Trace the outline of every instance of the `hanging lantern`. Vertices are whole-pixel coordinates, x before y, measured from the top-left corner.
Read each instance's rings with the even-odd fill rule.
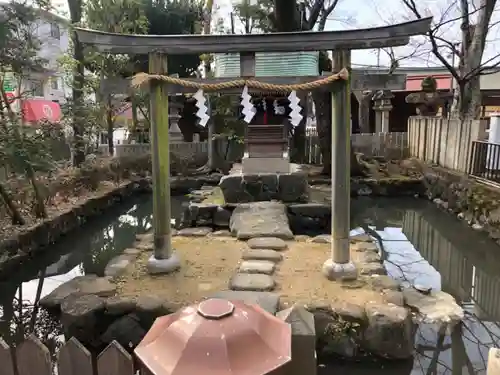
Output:
[[[288,97],[290,104],[291,113],[289,114],[290,122],[294,127],[298,126],[303,118],[303,117],[300,113],[302,109],[299,104],[300,100],[297,96],[296,91],[292,91]]]
[[[254,106],[251,102],[251,96],[248,91],[248,87],[246,86],[245,86],[241,95],[242,101],[241,99],[241,104],[243,108],[242,112],[244,116],[244,121],[249,124],[252,120],[256,113],[256,110]]]
[[[198,109],[196,115],[199,119],[199,124],[204,127],[206,126],[210,117],[208,114],[208,108],[206,105],[206,98],[202,89],[199,89],[193,96],[196,100],[196,104],[195,104]]]

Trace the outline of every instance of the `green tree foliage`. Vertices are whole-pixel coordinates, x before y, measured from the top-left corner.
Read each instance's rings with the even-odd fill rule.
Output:
[[[108,32],[130,34],[142,34],[146,32],[148,27],[148,22],[145,15],[143,2],[138,0],[88,0],[85,5],[87,26],[92,29]],[[85,61],[85,65],[92,70],[96,77],[97,85],[95,89],[97,95],[100,117],[106,125],[108,136],[108,151],[111,156],[114,152],[114,143],[113,138],[115,113],[123,103],[119,100],[116,100],[115,93],[109,91],[105,93],[101,88],[100,82],[105,79],[111,79],[121,76],[130,76],[133,71],[130,59],[127,55],[121,55],[89,52],[86,56]]]
[[[147,35],[166,35],[193,34],[200,33],[203,16],[203,7],[201,1],[188,0],[182,1],[157,1],[147,0],[145,4],[145,13],[148,23]],[[169,74],[177,74],[181,77],[186,77],[190,76],[196,71],[200,64],[200,59],[199,55],[187,54],[185,55],[176,55],[168,56],[168,70]],[[148,61],[147,56],[136,56],[134,59],[136,63],[136,71],[148,72]]]
[[[22,113],[13,109],[13,99],[19,102],[23,97],[21,90],[23,79],[34,72],[40,72],[44,70],[44,61],[36,56],[41,44],[35,34],[33,24],[39,12],[45,12],[39,6],[44,4],[29,5],[24,2],[12,1],[0,6],[0,69],[0,166],[10,172],[28,180],[32,185],[34,193],[34,212],[37,217],[46,218],[47,214],[44,203],[43,194],[37,179],[37,173],[50,171],[54,166],[49,140],[61,137],[44,124],[40,124],[37,131],[23,124]],[[1,203],[6,206],[14,224],[23,224],[24,220],[19,210],[10,197],[8,190],[3,184],[0,188]],[[4,86],[6,78],[14,82],[17,89],[13,98],[8,98]]]
[[[275,29],[274,6],[273,0],[259,0],[256,2],[249,0],[242,0],[233,6],[233,16],[236,17],[243,27],[244,32],[247,34],[254,32],[262,32],[266,33],[271,32]]]

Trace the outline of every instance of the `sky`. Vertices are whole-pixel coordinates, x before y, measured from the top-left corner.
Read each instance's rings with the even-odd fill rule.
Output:
[[[332,14],[326,26],[326,30],[339,30],[374,27],[403,22],[415,19],[400,0],[340,0],[339,4]],[[417,5],[420,12],[426,16],[433,16],[435,21],[446,24],[441,29],[440,35],[453,42],[459,41],[459,22],[448,22],[459,15],[455,0],[417,0]],[[401,59],[399,62],[401,66],[443,66],[433,56],[430,52],[429,44],[422,38],[412,38],[410,46],[394,48],[395,57]],[[367,50],[352,51],[352,62],[354,66],[363,67],[388,66],[391,60],[385,51]],[[500,62],[500,46],[500,27],[495,26],[490,30],[484,61],[490,60],[494,63]],[[231,3],[239,0],[214,0],[218,8],[217,14],[228,21],[231,10]],[[500,23],[500,3],[492,18],[492,23]],[[469,0],[469,3],[477,3],[477,0]],[[449,60],[450,64],[452,60],[451,54]],[[444,53],[445,57],[450,54]]]
[[[386,25],[415,19],[408,11],[400,0],[340,0],[339,4],[327,22],[326,30],[341,30],[357,28],[366,28]],[[443,20],[445,25],[440,30],[440,35],[449,41],[459,41],[459,22],[447,22],[458,15],[458,10],[456,6],[457,0],[417,0],[417,4],[420,12],[426,16],[433,16],[436,22]],[[396,47],[393,51],[401,66],[442,66],[430,52],[429,44],[422,38],[413,38],[408,47]],[[485,54],[483,62],[489,65],[500,62],[500,40],[500,3],[492,18],[493,24],[499,24],[492,27],[489,33]],[[366,50],[352,51],[352,62],[354,67],[365,67],[388,66],[391,60],[386,51]],[[232,9],[230,4],[238,0],[215,0],[216,11],[213,15],[214,24],[217,18],[222,18],[229,29],[229,15]],[[67,0],[52,0],[52,4],[59,12],[67,14]],[[444,52],[443,54],[451,64],[452,60],[451,54]],[[469,3],[477,3],[477,0],[469,0]]]

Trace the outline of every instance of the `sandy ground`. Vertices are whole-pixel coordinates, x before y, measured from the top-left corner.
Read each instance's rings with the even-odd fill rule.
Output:
[[[369,288],[366,278],[360,276],[355,282],[333,282],[325,278],[321,272],[324,261],[330,256],[330,245],[307,242],[291,242],[288,249],[284,254],[284,260],[278,267],[275,277],[278,287],[275,291],[281,295],[281,299],[284,305],[290,305],[294,303],[309,304],[326,304],[337,300],[360,304],[371,301],[382,302],[382,296]]]
[[[181,259],[182,267],[178,272],[168,275],[151,276],[146,273],[145,265],[151,252],[145,252],[127,270],[118,282],[120,295],[129,296],[136,296],[148,294],[156,295],[170,302],[185,304],[196,302],[220,290],[227,290],[229,280],[236,271],[241,258],[241,254],[247,245],[232,238],[196,238],[174,237],[173,243]],[[329,255],[329,245],[301,241],[299,242],[289,242],[289,249],[283,252],[284,258],[279,264],[274,275],[277,285],[275,292],[282,296],[282,301],[285,306],[295,303],[312,304],[320,304],[340,300],[360,304],[370,301],[382,302],[382,296],[369,288],[366,279],[360,277],[357,281],[345,283],[328,281],[321,273],[322,264]]]
[[[242,250],[246,245],[231,238],[200,238],[174,237],[172,241],[175,249],[181,260],[181,267],[179,271],[168,275],[151,276],[146,273],[146,263],[152,252],[144,252],[127,270],[118,283],[119,294],[127,296],[137,296],[147,294],[159,296],[170,302],[179,303],[196,302],[218,291],[227,289],[229,280],[236,270],[241,257]]]

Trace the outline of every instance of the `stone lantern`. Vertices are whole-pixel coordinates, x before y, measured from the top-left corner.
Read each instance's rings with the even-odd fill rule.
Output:
[[[182,104],[176,101],[172,100],[169,104],[169,139],[170,143],[179,143],[184,142],[184,137],[179,127],[179,121],[181,117],[180,113],[181,107],[182,109]]]
[[[374,104],[373,108],[375,112],[375,133],[386,133],[390,132],[389,123],[389,118],[390,112],[393,108],[391,100],[395,97],[390,90],[379,90],[373,95]]]

